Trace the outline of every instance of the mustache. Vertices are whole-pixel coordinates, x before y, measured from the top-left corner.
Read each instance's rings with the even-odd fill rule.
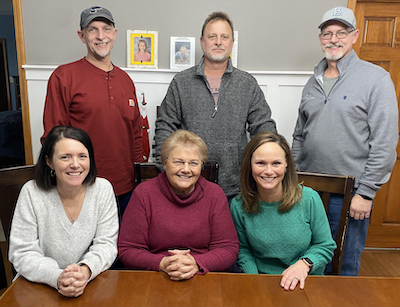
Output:
[[[225,51],[225,48],[222,46],[214,46],[214,48],[213,46],[211,50],[220,49]]]
[[[340,47],[344,47],[344,45],[339,43],[330,43],[324,46],[325,48]]]

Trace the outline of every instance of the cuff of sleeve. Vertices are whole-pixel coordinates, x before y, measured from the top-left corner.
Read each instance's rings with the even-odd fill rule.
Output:
[[[84,266],[85,265],[89,268],[90,272],[90,275],[88,279],[88,282],[92,280],[93,275],[93,271],[91,267],[87,264],[83,262],[77,264],[80,266]]]
[[[376,191],[365,185],[361,184],[360,185],[356,191],[357,194],[369,197],[370,198],[373,200],[377,192],[378,191]]]
[[[163,272],[160,268],[160,264],[164,257],[166,257],[166,256],[159,254],[157,258],[158,259],[155,259],[154,263],[154,267],[149,270],[159,271],[157,272]]]
[[[53,272],[55,273],[50,274],[49,279],[48,285],[49,285],[54,288],[58,290],[58,278],[63,271],[62,269],[58,269]]]
[[[256,264],[248,262],[242,265],[239,264],[240,269],[244,272],[242,273],[253,274],[259,274],[259,272]]]
[[[209,270],[204,267],[204,265],[201,260],[197,259],[200,257],[196,257],[199,255],[193,256],[193,255],[191,256],[195,259],[197,266],[198,264],[199,270],[196,274],[203,275],[209,272]]]

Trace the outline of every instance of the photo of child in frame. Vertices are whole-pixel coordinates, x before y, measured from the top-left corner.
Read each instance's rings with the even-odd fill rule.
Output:
[[[151,51],[151,38],[149,37],[135,37],[134,41],[135,45],[134,61],[143,62],[147,62],[151,61],[151,53],[148,51]]]
[[[179,42],[175,42],[175,64],[182,64],[186,65],[190,64],[190,42],[181,42],[177,41]]]

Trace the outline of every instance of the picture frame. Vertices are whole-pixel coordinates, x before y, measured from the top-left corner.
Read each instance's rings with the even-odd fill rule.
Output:
[[[238,51],[239,35],[238,31],[234,31],[234,43],[231,54],[230,55],[232,63],[233,66],[237,68],[238,56]]]
[[[127,30],[127,67],[144,68],[158,68],[158,31],[140,30]]]
[[[195,65],[195,37],[170,37],[170,69],[178,70],[182,70],[191,67]]]

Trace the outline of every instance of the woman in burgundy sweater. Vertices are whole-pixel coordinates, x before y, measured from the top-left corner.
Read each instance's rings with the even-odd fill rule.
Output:
[[[163,271],[169,275],[171,280],[178,280],[189,279],[195,274],[202,274],[212,271],[227,271],[235,261],[238,255],[238,240],[236,230],[229,209],[226,196],[218,185],[210,182],[200,176],[202,166],[207,160],[207,148],[203,140],[194,133],[184,130],[178,130],[170,135],[162,144],[161,158],[165,171],[157,177],[142,183],[134,190],[131,199],[123,217],[118,241],[119,257],[126,268],[157,271]]]

